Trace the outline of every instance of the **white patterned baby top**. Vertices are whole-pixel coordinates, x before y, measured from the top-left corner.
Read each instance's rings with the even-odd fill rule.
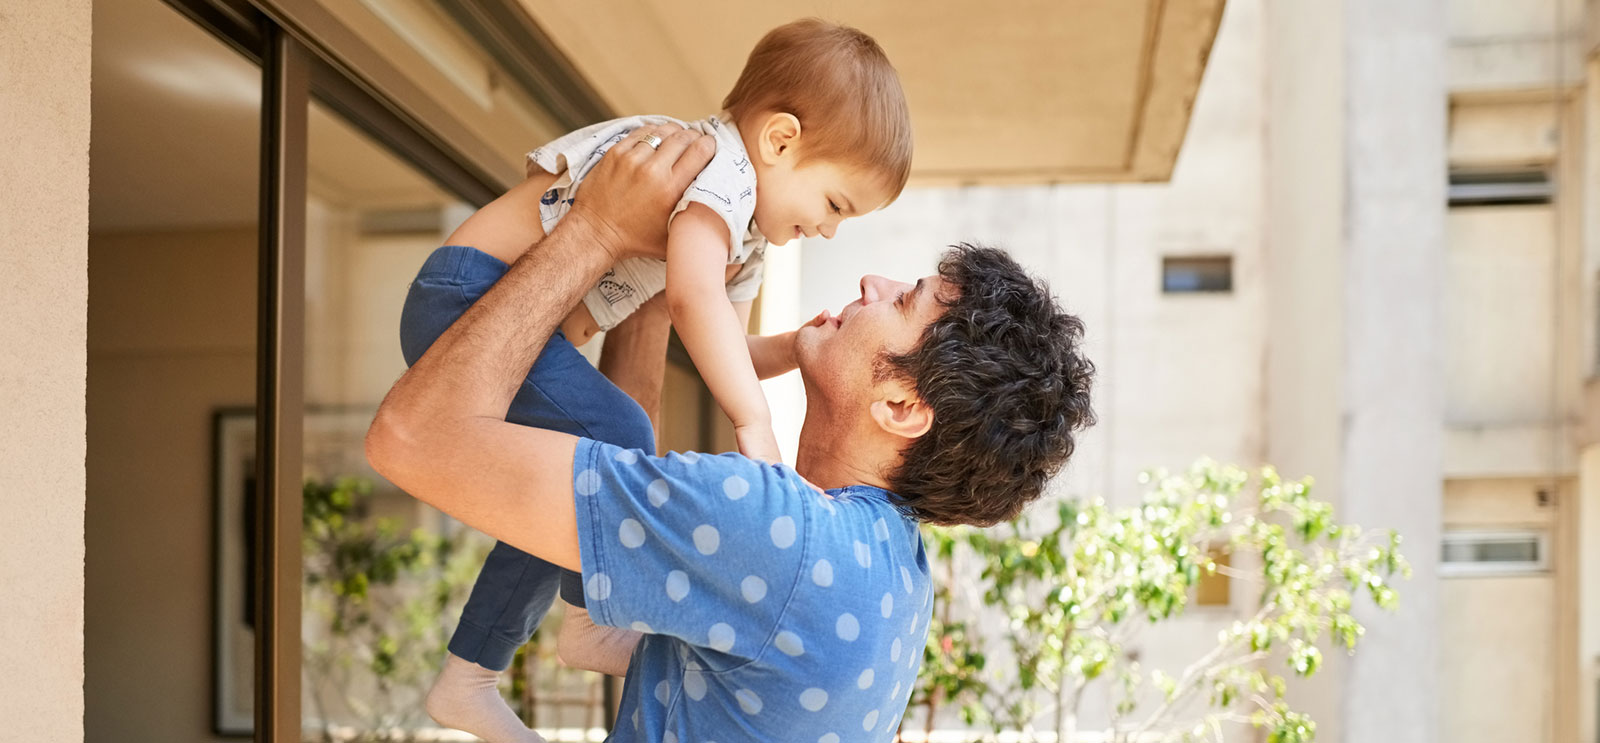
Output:
[[[751,301],[757,296],[763,273],[763,257],[767,242],[753,222],[756,193],[755,173],[735,124],[715,116],[689,123],[665,116],[646,115],[614,119],[574,131],[527,154],[526,161],[528,176],[546,171],[559,177],[541,199],[540,218],[547,235],[569,211],[583,180],[610,148],[641,126],[673,123],[716,137],[717,153],[687,189],[675,207],[668,222],[691,203],[703,203],[723,218],[729,230],[729,264],[742,266],[726,286],[729,302]],[[666,261],[649,258],[629,258],[615,264],[582,300],[602,330],[611,329],[666,287]]]
[[[688,743],[750,741],[845,743],[893,741],[923,659],[932,605],[932,588],[918,523],[895,504],[891,492],[860,485],[818,494],[790,468],[752,460],[736,453],[705,455],[690,452],[663,457],[580,438],[574,457],[574,502],[587,607],[594,623],[645,632],[630,662],[618,716],[608,741]]]

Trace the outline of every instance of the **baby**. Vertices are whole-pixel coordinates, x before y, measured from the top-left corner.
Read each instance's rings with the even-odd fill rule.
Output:
[[[635,128],[672,122],[715,137],[718,152],[681,198],[669,221],[666,260],[628,259],[613,265],[552,337],[511,406],[507,419],[654,453],[653,428],[642,409],[583,360],[575,349],[601,330],[610,330],[662,292],[671,321],[711,393],[732,423],[741,454],[772,463],[781,461],[759,380],[792,370],[792,334],[747,337],[748,316],[762,278],[764,250],[800,237],[832,237],[842,220],[881,208],[898,196],[908,177],[912,146],[908,111],[897,76],[877,42],[858,30],[813,19],[788,23],[769,32],[755,47],[719,115],[688,123],[661,116],[637,116],[591,125],[528,153],[528,180],[477,214],[495,212],[500,221],[538,193],[538,215],[520,214],[528,233],[511,236],[484,228],[475,214],[425,263],[409,293],[402,319],[402,346],[410,364],[528,248],[527,234],[542,238],[567,214],[589,171]],[[449,647],[450,656],[426,703],[435,720],[496,743],[539,740],[510,711],[496,691],[496,679],[548,610],[558,583],[562,597],[576,607],[584,604],[581,578],[498,542],[483,567]],[[622,673],[637,634],[594,627],[581,610],[570,612],[560,640],[562,659],[581,667]],[[660,140],[648,138],[636,146],[657,146]]]

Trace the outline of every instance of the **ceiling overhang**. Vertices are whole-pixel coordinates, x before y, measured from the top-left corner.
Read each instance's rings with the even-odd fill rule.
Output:
[[[1037,0],[1000,4],[970,0],[917,3],[815,1],[803,6],[754,0],[703,0],[688,6],[674,0],[612,0],[601,4],[519,0],[576,68],[618,113],[660,113],[695,119],[712,113],[737,76],[750,49],[766,30],[800,16],[813,15],[859,27],[879,40],[900,72],[912,113],[916,142],[913,182],[925,184],[1165,181],[1171,176],[1223,10],[1224,0]]]

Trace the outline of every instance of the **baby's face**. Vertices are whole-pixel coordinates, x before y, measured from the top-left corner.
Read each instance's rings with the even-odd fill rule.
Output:
[[[844,219],[874,211],[889,200],[888,190],[879,183],[880,179],[859,169],[820,159],[806,161],[791,167],[791,157],[764,167],[758,165],[755,222],[762,234],[774,245],[784,245],[794,238],[819,236],[831,239]]]

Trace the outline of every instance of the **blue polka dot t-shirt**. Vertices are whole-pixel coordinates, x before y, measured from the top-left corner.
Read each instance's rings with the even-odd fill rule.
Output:
[[[703,455],[690,452],[659,457],[586,439],[578,443],[574,464],[575,503],[587,608],[596,624],[636,629],[646,634],[632,658],[617,723],[608,740],[688,743],[775,740],[827,743],[891,740],[906,706],[922,656],[932,601],[926,558],[916,522],[894,505],[885,490],[861,485],[830,492],[832,500],[815,493],[789,467],[753,461],[737,454]]]

